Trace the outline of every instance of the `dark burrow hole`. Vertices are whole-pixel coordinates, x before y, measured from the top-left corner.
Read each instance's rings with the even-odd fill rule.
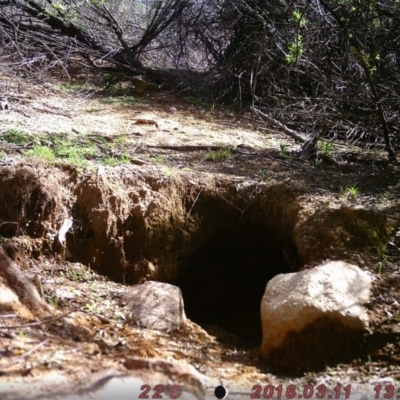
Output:
[[[274,237],[273,232],[269,232],[264,229],[247,229],[242,226],[236,231],[226,233],[222,232],[192,255],[181,273],[177,284],[181,288],[184,300],[187,317],[206,329],[213,325],[217,326],[242,338],[249,344],[258,345],[261,340],[262,331],[260,313],[260,304],[268,281],[279,273],[286,273],[294,271],[285,260],[282,248]]]

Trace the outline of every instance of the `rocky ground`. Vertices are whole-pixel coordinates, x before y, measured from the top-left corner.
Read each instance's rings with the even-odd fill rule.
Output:
[[[301,391],[306,385],[351,386],[352,395],[365,390],[374,399],[377,384],[383,389],[376,398],[400,398],[400,293],[399,166],[387,164],[384,153],[322,142],[317,160],[299,160],[293,155],[297,146],[281,133],[268,130],[254,129],[248,116],[237,117],[225,110],[201,105],[192,98],[181,99],[170,93],[155,93],[140,97],[127,87],[117,86],[105,91],[92,86],[34,82],[19,77],[2,75],[0,81],[9,84],[9,110],[0,111],[0,195],[2,200],[0,233],[2,244],[14,250],[14,259],[28,278],[37,282],[46,301],[60,313],[53,320],[37,323],[24,307],[1,311],[0,319],[0,388],[13,385],[21,390],[32,384],[42,385],[46,379],[76,381],[90,373],[113,367],[123,370],[129,357],[164,359],[189,363],[208,378],[210,397],[214,386],[222,384],[231,390],[230,398],[248,398],[260,387],[294,384]],[[128,261],[117,241],[110,250],[111,256],[101,258],[94,247],[106,246],[117,237],[119,221],[131,214],[133,201],[141,204],[140,216],[132,222],[132,232],[138,232],[140,221],[150,220],[147,233],[151,239],[177,233],[168,229],[157,232],[155,224],[163,214],[178,221],[179,229],[193,235],[204,213],[208,222],[217,217],[206,215],[208,209],[218,202],[214,211],[230,220],[237,213],[238,219],[248,211],[256,218],[256,198],[265,191],[275,195],[281,223],[289,225],[295,209],[303,223],[296,244],[300,254],[289,256],[291,269],[309,266],[328,258],[344,259],[370,271],[374,278],[373,300],[368,306],[374,338],[373,346],[359,359],[295,377],[273,375],[259,356],[259,341],[247,339],[239,330],[220,326],[214,321],[187,321],[179,330],[169,333],[135,327],[126,321],[126,307],[122,300],[126,285],[148,278],[146,270],[131,274],[122,264],[120,272],[106,269],[114,256]],[[162,255],[169,247],[147,249],[154,259],[163,259],[166,270],[157,272],[160,280],[173,281],[174,261]],[[61,226],[72,214],[74,234],[66,237],[70,249],[54,247],[53,241]],[[87,218],[105,232],[101,240],[92,245],[85,230]],[[304,239],[307,235],[325,239],[336,246],[311,244]],[[357,214],[364,223],[349,225],[348,221]],[[206,233],[195,240],[208,242]],[[168,243],[179,256],[172,238]],[[390,397],[391,383],[397,393]],[[189,237],[185,243],[194,246]]]

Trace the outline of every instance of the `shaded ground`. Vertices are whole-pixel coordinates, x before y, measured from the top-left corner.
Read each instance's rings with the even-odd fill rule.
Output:
[[[126,91],[107,93],[86,89],[34,84],[21,79],[1,76],[2,83],[10,80],[10,111],[0,113],[1,179],[21,176],[21,197],[30,192],[26,208],[14,198],[16,216],[1,215],[0,236],[12,239],[17,249],[16,260],[30,278],[39,277],[46,300],[63,311],[78,310],[51,324],[0,331],[1,353],[0,370],[5,377],[40,377],[49,370],[58,370],[72,378],[87,370],[95,371],[117,363],[130,355],[186,360],[203,373],[230,387],[250,388],[257,383],[289,384],[288,379],[270,374],[267,365],[258,359],[257,339],[246,340],[247,333],[230,326],[232,319],[222,328],[215,325],[227,304],[219,303],[219,309],[210,317],[210,307],[202,321],[202,310],[191,309],[194,317],[204,328],[189,320],[181,330],[170,334],[131,327],[125,323],[122,297],[125,287],[100,276],[78,263],[64,262],[63,258],[72,259],[75,253],[101,273],[110,275],[99,261],[94,261],[90,246],[96,236],[95,223],[86,221],[84,215],[108,222],[107,208],[126,217],[110,222],[109,231],[136,231],[146,228],[134,214],[128,217],[132,203],[142,201],[144,217],[176,209],[173,222],[184,233],[151,227],[152,237],[174,236],[168,243],[189,267],[179,280],[185,285],[197,265],[209,264],[206,274],[212,274],[244,239],[234,235],[222,243],[216,241],[221,229],[240,232],[258,223],[258,208],[278,221],[290,223],[289,214],[301,205],[302,228],[284,243],[279,229],[268,221],[259,222],[260,231],[269,226],[280,239],[279,244],[268,241],[244,245],[242,250],[256,256],[254,260],[234,256],[226,263],[252,264],[263,263],[271,252],[276,259],[276,272],[287,272],[334,256],[351,261],[372,272],[375,278],[373,300],[369,307],[374,335],[367,343],[367,357],[290,381],[299,384],[372,382],[382,378],[400,379],[400,295],[399,166],[387,164],[383,155],[337,145],[328,151],[321,149],[318,160],[301,161],[290,154],[296,147],[279,132],[253,131],[249,120],[182,101],[167,92],[140,97]],[[116,282],[134,283],[144,274],[142,265],[133,263],[144,254],[129,254],[129,249],[137,248],[134,235],[123,240],[130,246],[110,248],[110,257],[121,255],[131,269],[113,277]],[[69,237],[71,255],[65,255],[43,238],[48,232],[55,234],[72,205],[74,214],[74,235]],[[1,326],[24,324],[23,320],[11,313],[1,316]],[[21,173],[22,168],[37,171],[31,187],[48,185],[46,189],[23,191],[32,172]],[[176,237],[194,248],[187,259],[177,251]],[[256,198],[266,190],[271,199],[277,192],[274,208],[265,211],[266,203]],[[381,226],[390,227],[386,247],[379,238]],[[196,297],[202,295],[201,289],[188,285],[186,291]],[[159,259],[166,248],[151,249],[150,255]],[[128,192],[129,184],[139,185],[143,190]],[[35,209],[34,200],[39,204],[49,204],[49,208]],[[231,279],[240,282],[245,278],[238,273]],[[11,188],[2,181],[2,195]],[[21,207],[33,214],[20,215]],[[2,211],[11,212],[3,200]],[[102,181],[102,190],[96,189],[95,183]],[[216,274],[216,292],[220,288]],[[166,258],[163,265],[173,264]],[[330,242],[336,246],[329,252]],[[47,154],[42,148],[53,149]],[[165,204],[176,201],[167,209]],[[86,211],[98,209],[98,214]],[[257,254],[259,247],[267,249]],[[319,243],[311,242],[314,235]],[[205,243],[197,248],[195,243]]]

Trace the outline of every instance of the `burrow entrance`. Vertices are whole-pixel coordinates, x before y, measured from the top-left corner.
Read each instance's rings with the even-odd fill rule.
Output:
[[[232,203],[223,197],[204,195],[192,210],[194,221],[198,222],[197,230],[194,231],[192,246],[196,248],[179,265],[179,274],[174,283],[181,288],[184,300],[186,313],[189,318],[207,329],[207,325],[216,325],[250,342],[259,342],[262,334],[260,312],[260,304],[268,281],[278,274],[297,271],[300,267],[296,249],[291,240],[290,236],[285,233],[280,224],[288,221],[280,221],[281,213],[271,214],[273,209],[264,205],[273,202],[261,196],[242,212],[240,208],[235,208]]]
[[[282,249],[265,229],[255,227],[251,228],[240,226],[234,232],[222,231],[207,244],[195,252],[185,266],[177,283],[182,290],[187,316],[201,325],[208,324],[217,325],[245,339],[252,341],[261,339],[260,306],[267,282],[277,274],[290,272],[290,267],[284,258]]]

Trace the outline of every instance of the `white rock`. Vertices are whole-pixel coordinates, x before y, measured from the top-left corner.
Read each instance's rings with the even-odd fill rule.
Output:
[[[371,279],[369,275],[358,267],[341,261],[333,261],[308,270],[295,273],[277,275],[268,282],[261,304],[261,315],[263,331],[261,353],[263,358],[268,358],[272,351],[281,347],[284,343],[287,335],[293,332],[298,333],[318,319],[323,317],[335,321],[346,329],[353,330],[368,330],[368,314],[363,305],[369,301],[371,293]]]
[[[172,330],[178,328],[183,321],[187,319],[184,310],[184,305],[181,291],[179,287],[170,284],[152,281],[147,282],[129,289],[129,292],[124,295],[124,301],[128,304],[129,310],[127,319],[141,327],[158,330]]]

